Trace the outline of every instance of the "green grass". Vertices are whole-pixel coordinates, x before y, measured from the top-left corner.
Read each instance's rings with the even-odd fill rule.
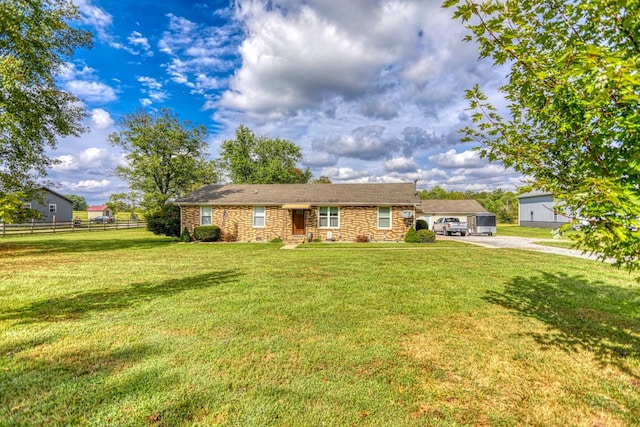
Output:
[[[554,238],[553,230],[549,228],[544,228],[526,227],[515,225],[508,224],[506,225],[498,225],[496,234],[498,235],[511,236],[533,238],[545,239],[549,239]]]
[[[178,244],[136,229],[95,233],[16,237],[0,240],[0,425],[41,426],[83,425],[164,426],[184,425],[283,426],[316,425],[342,426],[567,425],[635,425],[640,424],[640,288],[630,275],[594,261],[523,251],[490,249],[448,242],[421,245],[391,244],[310,244],[286,251],[275,244]]]

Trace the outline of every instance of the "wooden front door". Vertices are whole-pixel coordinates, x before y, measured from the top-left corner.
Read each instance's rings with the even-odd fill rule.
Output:
[[[292,234],[295,235],[306,235],[305,224],[305,217],[303,209],[293,209],[292,212],[292,225],[293,223]]]

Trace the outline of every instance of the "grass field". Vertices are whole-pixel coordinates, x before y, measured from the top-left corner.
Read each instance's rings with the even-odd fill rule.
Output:
[[[488,249],[451,241],[422,245],[394,244],[312,244],[285,251],[274,244],[181,244],[136,229],[95,233],[19,237],[0,240],[0,425],[39,426],[75,425],[126,426],[232,425],[237,426],[453,426],[462,425],[619,426],[640,424],[640,285],[626,273],[593,261],[524,251]]]

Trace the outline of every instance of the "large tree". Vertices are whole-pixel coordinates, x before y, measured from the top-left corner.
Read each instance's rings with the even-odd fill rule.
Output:
[[[302,170],[295,165],[301,160],[302,156],[300,148],[292,142],[278,138],[268,138],[261,136],[256,136],[247,126],[241,125],[236,129],[236,139],[222,141],[220,157],[217,161],[220,169],[226,173],[233,183],[238,184],[303,183],[307,183],[312,175],[309,169]]]
[[[141,199],[141,195],[136,191],[132,191],[128,193],[114,193],[109,195],[109,201],[105,204],[112,209],[114,213],[129,212],[130,214],[130,218],[132,219],[136,217],[135,210],[139,203]]]
[[[76,211],[83,211],[87,210],[88,206],[86,200],[83,196],[73,195],[66,195],[65,197],[73,202],[73,210]]]
[[[70,2],[62,0],[0,0],[0,205],[8,204],[1,210],[8,213],[12,209],[7,207],[17,200],[13,195],[18,194],[25,196],[37,187],[36,181],[46,175],[47,170],[53,161],[47,154],[46,149],[56,147],[57,138],[72,135],[77,136],[84,130],[81,125],[85,112],[75,96],[60,89],[56,83],[56,76],[77,47],[90,47],[91,33],[70,27],[69,23],[78,16],[77,8]],[[10,216],[2,215],[1,220],[11,220]]]
[[[142,206],[148,211],[155,211],[171,198],[177,197],[201,185],[218,181],[213,161],[205,159],[207,145],[206,138],[208,134],[203,125],[194,126],[190,121],[180,121],[170,109],[163,109],[155,115],[142,111],[132,113],[121,118],[117,124],[119,130],[109,135],[110,143],[124,150],[127,162],[115,169],[115,174],[128,182],[131,189],[142,192]]]
[[[466,129],[467,139],[480,142],[482,155],[510,166],[530,177],[535,188],[554,193],[567,215],[588,220],[590,224],[577,242],[585,249],[615,260],[617,264],[631,270],[639,268],[640,236],[630,231],[640,214],[640,25],[638,0],[603,1],[517,0],[446,0],[443,6],[455,8],[455,18],[463,21],[472,32],[466,39],[478,42],[480,58],[491,58],[496,65],[509,70],[508,77],[501,89],[508,103],[508,112],[498,111],[477,86],[467,92],[475,124]]]

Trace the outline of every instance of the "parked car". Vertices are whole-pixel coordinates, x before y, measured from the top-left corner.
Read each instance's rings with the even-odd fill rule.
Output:
[[[460,222],[459,218],[451,217],[447,217],[443,218],[440,218],[435,221],[432,228],[435,233],[440,233],[444,235],[450,235],[454,233],[458,233],[462,236],[466,236],[468,232],[468,227],[466,222]]]
[[[98,216],[93,218],[89,221],[92,223],[112,223],[114,222],[114,218],[111,216]]]

